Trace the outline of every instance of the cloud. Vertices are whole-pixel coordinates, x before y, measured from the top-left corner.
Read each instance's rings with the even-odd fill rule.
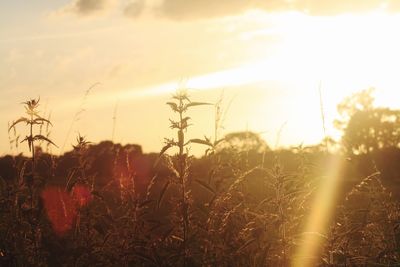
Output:
[[[177,19],[190,19],[214,17],[234,15],[242,13],[250,9],[260,9],[268,12],[283,11],[298,11],[308,13],[312,15],[333,15],[345,13],[355,13],[366,12],[384,8],[388,11],[392,12],[396,12],[400,11],[400,1],[396,0],[217,0],[164,0],[158,9],[159,13],[170,18]]]
[[[344,13],[358,13],[372,11],[384,8],[388,11],[392,12],[396,12],[400,11],[398,3],[398,0],[334,0],[323,1],[315,0],[309,1],[303,0],[296,0],[296,7],[303,10],[308,12],[314,15],[334,15]]]
[[[106,5],[106,0],[77,0],[75,3],[75,10],[77,13],[84,14],[90,14],[104,9]]]
[[[296,11],[303,12],[312,15],[334,15],[346,13],[361,13],[380,9],[384,9],[389,12],[400,12],[400,0],[73,0],[69,4],[57,11],[56,15],[68,13],[73,13],[82,16],[88,16],[106,12],[117,6],[122,7],[121,11],[125,17],[136,18],[140,16],[146,8],[156,13],[156,15],[178,20],[184,20],[203,19],[228,16],[237,15],[252,9],[264,10],[265,12]]]
[[[259,1],[249,0],[217,0],[219,1],[211,0],[164,0],[160,7],[156,10],[161,14],[171,18],[178,19],[193,19],[200,18],[215,17],[240,13],[256,5]]]
[[[137,18],[143,12],[145,5],[145,0],[137,0],[131,2],[126,5],[123,11],[124,15],[131,18]]]
[[[57,13],[72,13],[77,15],[86,16],[92,15],[104,12],[108,10],[114,3],[116,1],[112,0],[74,0],[74,1],[68,4],[59,10],[58,11]]]

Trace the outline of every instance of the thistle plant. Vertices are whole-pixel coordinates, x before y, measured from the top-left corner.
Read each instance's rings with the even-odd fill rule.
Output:
[[[34,134],[35,130],[39,132],[40,129],[36,129],[35,126],[52,125],[50,121],[40,116],[38,110],[40,98],[23,102],[26,113],[26,116],[21,117],[12,123],[8,129],[9,132],[21,123],[25,123],[28,127],[28,135],[19,143],[27,142],[29,150],[31,153],[31,166],[30,173],[25,176],[25,168],[26,162],[24,162],[20,175],[25,180],[18,189],[18,193],[15,195],[16,211],[17,216],[29,227],[20,231],[16,230],[19,235],[30,237],[23,240],[27,241],[22,245],[23,249],[27,251],[27,258],[25,259],[30,265],[41,266],[41,262],[43,262],[43,256],[40,249],[42,237],[41,234],[43,231],[41,219],[40,192],[41,188],[44,184],[45,179],[36,176],[35,169],[37,158],[35,147],[36,142],[40,142],[43,141],[56,146],[50,139],[40,134]]]
[[[88,183],[86,175],[86,172],[85,172],[88,167],[87,152],[88,146],[92,143],[88,141],[87,141],[85,137],[79,134],[76,138],[76,143],[73,147],[75,154],[75,155],[78,160],[78,164],[77,168],[73,170],[72,175],[72,176],[77,174],[77,178],[71,186],[71,189],[75,183],[80,182],[87,184]],[[69,178],[67,185],[71,183]]]
[[[25,108],[27,117],[22,117],[13,122],[10,126],[8,130],[15,129],[15,126],[19,124],[24,122],[29,128],[29,134],[19,143],[28,142],[28,147],[31,153],[31,171],[30,175],[27,175],[25,181],[30,193],[30,209],[34,210],[35,203],[38,203],[38,195],[34,201],[35,191],[37,194],[38,188],[34,187],[35,177],[35,164],[36,166],[35,143],[37,141],[44,141],[55,146],[56,146],[51,140],[44,136],[40,134],[34,134],[34,126],[40,126],[46,123],[49,125],[52,125],[50,121],[40,116],[38,110],[40,98],[36,99],[32,99],[23,103]]]
[[[189,182],[189,170],[190,164],[189,147],[190,143],[196,143],[211,146],[213,146],[207,137],[205,140],[197,139],[191,139],[186,141],[185,134],[190,125],[189,123],[190,117],[186,116],[187,111],[192,107],[206,105],[210,105],[209,103],[199,102],[192,102],[189,97],[186,90],[179,90],[172,96],[173,102],[167,102],[173,112],[178,114],[178,120],[174,120],[170,119],[170,128],[177,131],[177,140],[173,139],[165,139],[165,145],[160,154],[160,156],[166,152],[170,148],[175,147],[179,150],[171,162],[169,161],[168,167],[174,175],[173,174],[172,182],[178,185],[179,191],[179,202],[178,204],[180,212],[179,213],[181,229],[181,235],[178,239],[180,240],[183,253],[182,262],[182,266],[188,266],[188,258],[190,253],[188,247],[188,239],[191,225],[190,224],[190,212],[191,194],[188,188]],[[161,200],[171,182],[171,179],[169,179],[162,190],[159,199],[159,203]]]
[[[18,119],[12,123],[8,130],[11,131],[17,124],[25,122],[29,127],[29,134],[19,143],[27,142],[29,150],[32,154],[31,153],[32,167],[32,175],[34,175],[35,167],[35,141],[44,141],[57,147],[51,140],[44,136],[40,134],[34,135],[34,126],[36,125],[41,126],[46,123],[49,125],[52,125],[50,121],[44,118],[39,115],[38,106],[39,108],[40,97],[37,99],[32,99],[23,103],[26,111],[27,117],[22,117]]]

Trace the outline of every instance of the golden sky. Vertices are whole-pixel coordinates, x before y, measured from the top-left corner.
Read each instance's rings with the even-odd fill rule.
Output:
[[[186,84],[195,100],[216,102],[223,92],[225,107],[230,105],[222,133],[249,129],[261,133],[271,146],[275,145],[278,131],[284,124],[279,145],[317,144],[323,136],[318,88],[321,83],[328,134],[336,134],[331,126],[337,103],[345,96],[362,89],[375,86],[378,104],[398,107],[400,77],[397,72],[400,59],[398,30],[400,26],[400,2],[375,0],[218,0],[53,0],[21,1],[2,1],[0,5],[0,119],[0,154],[11,153],[7,135],[7,123],[23,115],[23,107],[18,103],[41,96],[41,111],[50,113],[54,126],[50,136],[61,147],[52,151],[59,153],[65,142],[67,151],[78,132],[95,142],[112,138],[113,118],[116,109],[115,142],[141,144],[146,152],[159,150],[165,137],[171,135],[168,125],[169,111],[165,103],[175,88],[182,84]],[[189,133],[193,136],[211,136],[213,132],[213,108],[200,107],[192,114],[194,125]],[[83,105],[82,100],[86,90],[95,83],[101,83],[92,89]],[[73,123],[74,116],[80,109],[84,110]],[[21,124],[17,129],[24,136],[24,128]],[[66,135],[72,124],[71,135]]]

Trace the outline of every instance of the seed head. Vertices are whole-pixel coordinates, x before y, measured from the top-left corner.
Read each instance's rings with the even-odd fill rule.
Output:
[[[27,114],[32,115],[37,115],[37,111],[36,109],[38,108],[40,100],[40,96],[36,101],[36,99],[32,99],[28,101],[21,103],[25,105],[25,107]]]
[[[78,151],[80,151],[86,148],[88,144],[89,144],[91,143],[87,141],[85,137],[80,135],[79,133],[76,139],[77,144],[72,146],[74,147],[73,148]]]

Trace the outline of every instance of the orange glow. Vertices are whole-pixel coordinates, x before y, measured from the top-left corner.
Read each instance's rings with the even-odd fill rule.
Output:
[[[52,225],[53,229],[57,234],[61,236],[71,229],[74,222],[77,216],[78,212],[78,207],[82,207],[87,205],[92,199],[91,193],[87,186],[81,185],[77,185],[73,187],[71,194],[58,187],[48,187],[42,192],[41,196],[44,202],[44,206],[48,217]]]
[[[59,235],[64,235],[67,231],[71,229],[73,223],[77,215],[77,211],[75,207],[75,203],[73,199],[68,193],[57,187],[47,187],[42,193],[42,197],[46,211],[48,217],[53,227],[53,230]]]

